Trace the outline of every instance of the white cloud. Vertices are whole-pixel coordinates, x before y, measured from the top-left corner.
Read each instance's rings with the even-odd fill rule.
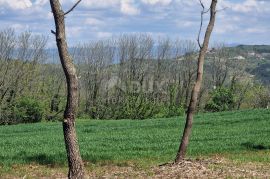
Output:
[[[230,9],[235,12],[241,13],[245,13],[256,12],[254,11],[261,13],[268,11],[269,11],[270,7],[269,8],[270,2],[270,1],[256,0],[245,0],[242,2],[235,2],[227,0],[223,0],[219,3],[224,7],[226,7]]]
[[[120,9],[123,14],[130,15],[138,15],[140,12],[140,10],[134,6],[134,2],[131,0],[123,0],[121,1],[121,5]]]
[[[48,3],[50,1],[46,0],[36,0],[34,4],[40,6],[38,5],[42,6]]]
[[[81,27],[75,27],[71,26],[73,27],[66,27],[66,34],[68,38],[80,37],[78,36],[80,36],[82,31],[83,31],[83,28]]]
[[[252,0],[246,0],[245,2],[240,4],[241,3],[237,4],[236,4],[232,6],[232,10],[239,12],[250,12],[257,9],[258,7],[258,1]]]
[[[98,38],[105,39],[110,38],[112,35],[112,33],[108,32],[98,32],[97,35]]]
[[[6,6],[11,9],[17,10],[22,9],[22,10],[25,9],[30,8],[32,6],[32,2],[29,0],[0,0],[0,6],[4,6],[4,7]]]
[[[66,19],[67,34],[71,43],[75,44],[84,41],[108,38],[114,35],[133,32],[136,33],[148,33],[155,37],[160,36],[168,36],[172,37],[176,35],[185,38],[196,39],[200,21],[200,15],[201,7],[197,0],[82,0],[74,12],[69,15]],[[270,33],[269,21],[267,18],[270,14],[270,0],[219,0],[217,9],[228,8],[218,12],[217,20],[215,26],[214,40],[223,40],[231,39],[235,42],[241,41],[244,42],[254,41],[259,43],[266,42],[270,42],[269,36],[264,34]],[[54,27],[52,15],[48,0],[0,0],[1,29],[8,27],[12,27],[18,31],[23,31],[29,28],[32,31],[51,36],[50,31]],[[63,4],[63,10],[69,9],[78,0],[60,0]],[[212,0],[202,0],[207,9]],[[204,31],[208,21],[209,14],[205,14]],[[243,38],[243,34],[248,35]]]
[[[86,24],[94,26],[99,26],[104,25],[104,22],[98,19],[89,17],[89,19],[88,17],[85,21],[85,25]]]
[[[118,10],[122,13],[126,15],[137,15],[140,13],[140,9],[134,5],[136,4],[134,0],[95,0],[84,0],[78,5],[87,8],[103,8],[103,9],[107,8],[113,10]],[[63,1],[63,5],[68,5],[70,6],[76,2],[75,0],[61,0]]]
[[[238,30],[238,27],[232,24],[222,24],[224,25],[218,24],[220,25],[216,25],[214,29],[214,33],[215,32],[218,34],[224,34],[234,32]]]
[[[247,28],[245,31],[245,32],[250,33],[266,33],[268,30],[264,28],[260,27],[261,28]]]
[[[185,21],[178,24],[180,27],[182,25],[184,27],[190,27],[194,25],[195,23],[191,21]]]
[[[143,3],[151,5],[156,5],[157,4],[164,5],[164,6],[168,5],[173,1],[171,0],[141,0]]]
[[[87,7],[103,8],[115,6],[119,4],[120,0],[83,0],[81,3],[82,6]]]
[[[13,24],[12,23],[11,28],[18,30],[16,31],[22,31],[27,29],[30,28],[21,24],[19,24],[15,23],[17,24]]]

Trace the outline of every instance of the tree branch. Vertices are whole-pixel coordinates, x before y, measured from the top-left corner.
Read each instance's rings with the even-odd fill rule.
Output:
[[[200,42],[200,38],[202,29],[203,21],[203,16],[204,12],[203,14],[204,11],[202,11],[201,14],[201,19],[199,31],[197,39],[197,42],[201,50],[202,47]]]
[[[66,15],[72,11],[73,11],[76,6],[82,1],[80,0],[78,0],[73,6],[73,7],[63,14]]]
[[[216,10],[216,12],[224,11],[224,10],[228,9],[228,7],[224,7],[221,9]]]
[[[206,10],[205,11],[205,7],[202,1],[203,0],[199,0],[199,2],[202,8],[201,15],[201,19],[199,31],[197,39],[197,42],[201,50],[202,46],[200,42],[200,38],[203,24],[203,15],[209,12],[211,8],[211,7]]]
[[[56,32],[53,30],[51,30],[51,33],[55,35],[56,35]]]
[[[202,0],[199,0],[199,2],[202,7],[202,9],[205,9],[204,4],[203,5]]]

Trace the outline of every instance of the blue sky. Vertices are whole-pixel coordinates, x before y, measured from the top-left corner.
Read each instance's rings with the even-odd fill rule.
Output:
[[[66,22],[69,45],[74,45],[91,41],[105,39],[125,33],[146,33],[151,35],[155,38],[166,37],[195,40],[199,29],[201,7],[197,0],[82,0],[78,7],[66,17]],[[218,9],[227,8],[218,12],[216,24],[212,38],[212,42],[219,42],[243,44],[270,44],[270,0],[219,0],[218,4]],[[41,34],[49,37],[49,47],[55,47],[53,35],[49,31],[54,28],[52,15],[50,11],[49,0],[0,0],[0,17],[1,29],[9,27],[14,28],[18,33],[26,30],[30,30],[35,34]],[[73,5],[76,0],[61,0],[64,10],[68,9]],[[203,0],[205,6],[209,6],[211,0]]]

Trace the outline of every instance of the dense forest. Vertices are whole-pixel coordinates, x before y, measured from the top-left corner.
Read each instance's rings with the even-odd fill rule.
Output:
[[[104,119],[137,119],[167,117],[183,115],[187,108],[189,102],[191,90],[196,76],[198,50],[196,42],[185,40],[174,40],[167,38],[155,39],[148,35],[142,34],[123,35],[107,40],[89,43],[70,48],[70,52],[76,64],[79,78],[79,107],[78,114],[80,118]],[[37,122],[43,120],[56,120],[61,119],[66,96],[64,75],[61,68],[56,50],[47,48],[47,38],[27,32],[17,35],[12,28],[0,31],[0,124],[8,124],[24,122]],[[222,43],[215,43],[207,53],[205,69],[206,74],[199,97],[198,111],[221,111],[248,108],[267,108],[269,100],[268,78],[264,77],[269,68],[269,46],[246,46],[228,47]]]

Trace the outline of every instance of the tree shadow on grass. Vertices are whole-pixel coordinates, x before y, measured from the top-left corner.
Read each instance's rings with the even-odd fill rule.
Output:
[[[83,161],[84,160],[90,162],[93,164],[102,163],[106,163],[110,161],[113,161],[114,160],[113,157],[108,154],[107,155],[105,154],[98,154],[100,155],[91,154],[87,153],[89,154],[82,154]]]
[[[256,144],[249,142],[245,142],[247,143],[242,143],[241,146],[243,146],[250,150],[269,150],[270,148],[270,146],[268,146],[261,144]]]
[[[42,165],[55,166],[64,165],[66,161],[65,162],[66,158],[64,156],[58,155],[52,155],[42,154],[38,154],[36,155],[26,156],[25,159],[27,162],[28,163],[36,163]]]
[[[41,153],[39,154],[28,154],[27,152],[23,151],[15,155],[11,156],[5,155],[1,155],[0,153],[0,165],[7,166],[11,166],[15,164],[36,164],[50,166],[52,167],[57,166],[61,166],[65,165],[66,161],[66,159],[63,154],[55,155],[49,155]]]

